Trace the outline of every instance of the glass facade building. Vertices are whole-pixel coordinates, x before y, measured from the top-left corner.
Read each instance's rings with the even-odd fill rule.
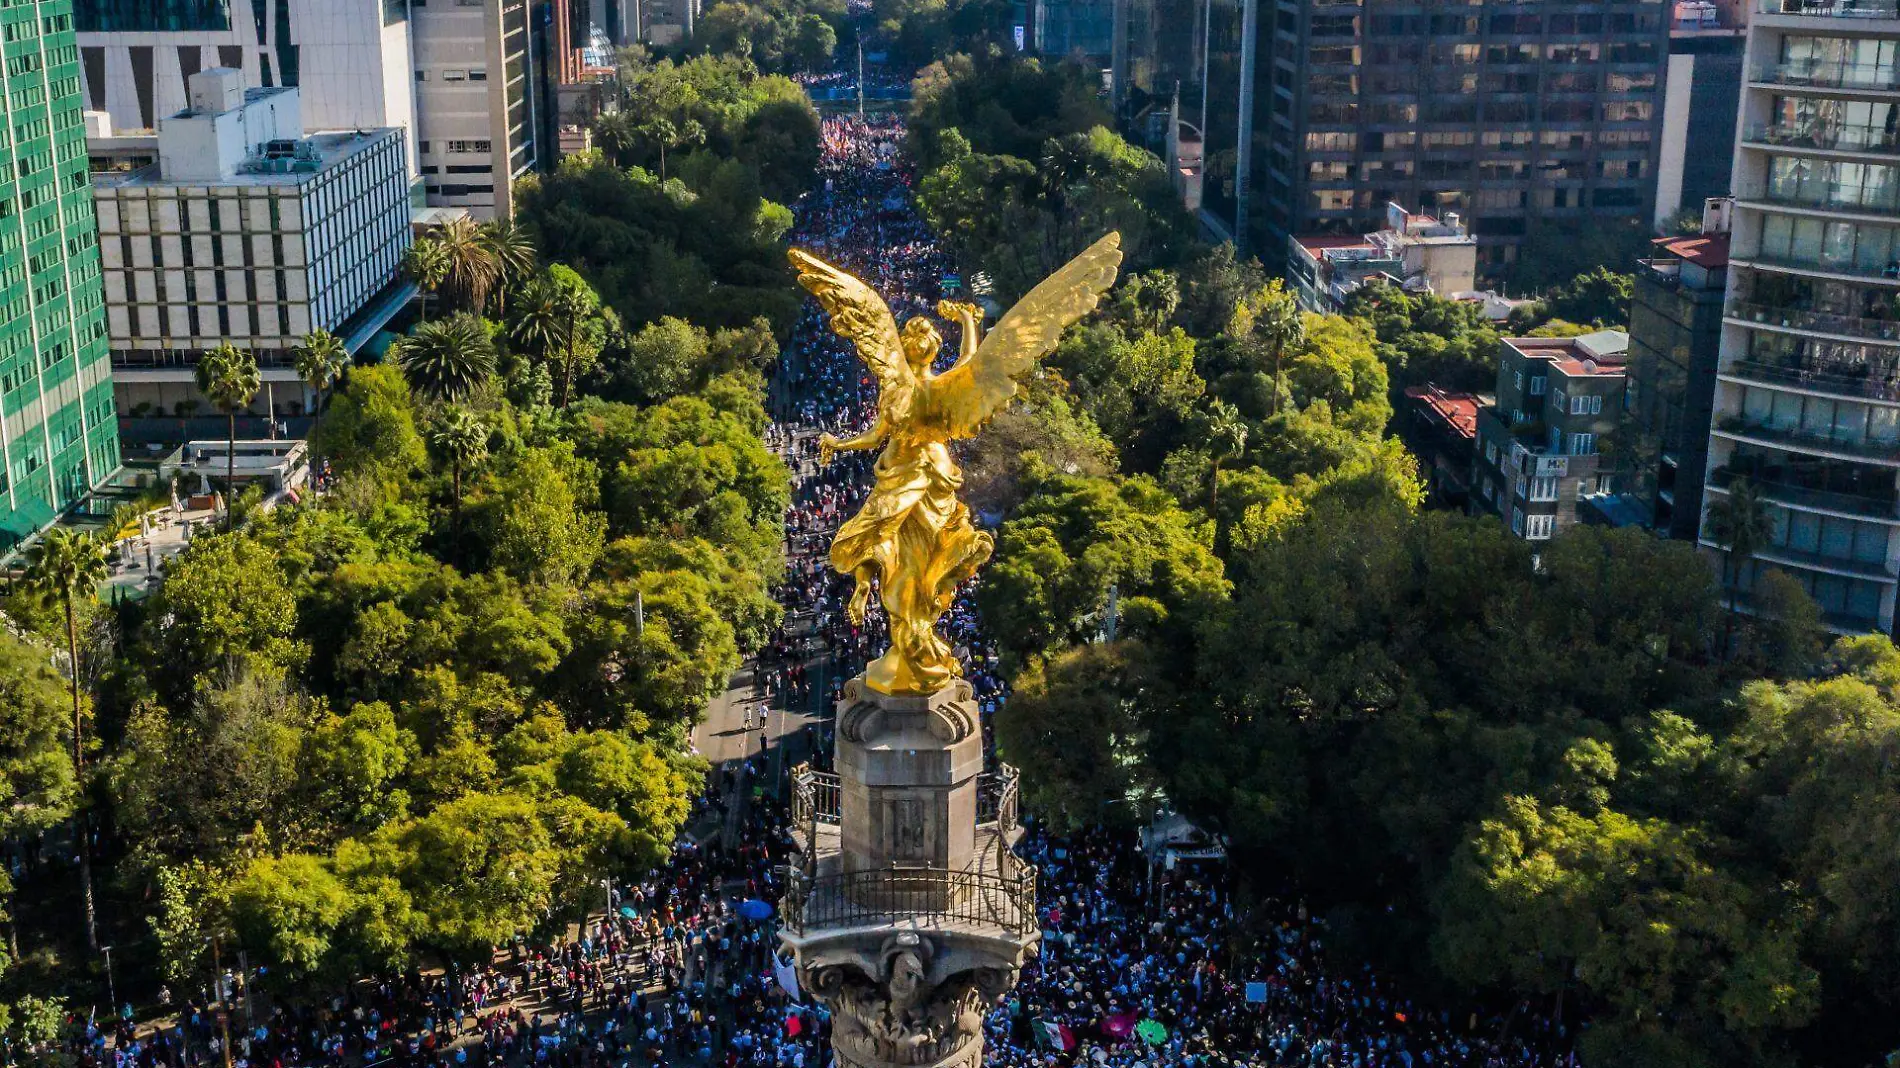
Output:
[[[85,33],[108,32],[172,32],[225,31],[231,28],[230,0],[74,0],[73,11],[76,31]]]
[[[1493,274],[1514,261],[1519,245],[1543,226],[1581,230],[1602,217],[1648,221],[1653,209],[1663,73],[1669,48],[1671,11],[1661,0],[1525,3],[1514,0],[1211,0],[1208,196],[1210,207],[1230,209],[1254,251],[1282,248],[1291,234],[1362,233],[1376,228],[1388,202],[1432,214],[1460,213],[1479,242],[1480,271]],[[1248,20],[1258,25],[1253,56],[1230,36]],[[1223,138],[1231,145],[1234,173],[1221,181]]]
[[[14,0],[0,9],[0,92],[5,102],[4,142],[0,142],[0,553],[44,526],[111,474],[119,464],[100,257],[89,181],[78,59],[70,0]]]

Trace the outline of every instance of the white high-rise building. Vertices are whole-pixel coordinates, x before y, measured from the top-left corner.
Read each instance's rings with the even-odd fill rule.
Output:
[[[210,414],[193,381],[199,354],[227,340],[257,356],[266,388],[252,408],[281,418],[307,414],[309,400],[294,368],[294,347],[318,327],[337,335],[352,352],[363,346],[407,303],[415,290],[398,275],[401,257],[411,243],[405,132],[396,127],[306,133],[299,114],[299,89],[244,87],[240,71],[214,68],[192,76],[191,107],[160,120],[158,131],[115,135],[96,114],[87,141],[93,199],[99,223],[108,328],[118,409],[123,416]]]
[[[409,0],[73,0],[87,109],[109,113],[115,130],[154,129],[160,120],[188,107],[188,80],[199,71],[220,67],[240,70],[247,88],[299,87],[305,125],[318,131],[397,127],[409,131],[413,150],[415,118]]]
[[[1773,533],[1751,559],[1722,568],[1745,597],[1769,568],[1786,572],[1810,592],[1835,630],[1893,632],[1900,571],[1900,12],[1895,0],[1756,0],[1748,31],[1733,185],[1735,199],[1725,308],[1710,436],[1701,543],[1720,558],[1728,546],[1708,510],[1733,499],[1733,486],[1745,479],[1765,501]]]

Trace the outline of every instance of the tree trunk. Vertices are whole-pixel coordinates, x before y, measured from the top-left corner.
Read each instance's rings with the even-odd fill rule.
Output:
[[[1276,342],[1274,350],[1275,358],[1274,390],[1270,404],[1270,416],[1277,416],[1277,412],[1281,386],[1282,362],[1284,344]]]
[[[460,560],[460,529],[462,506],[461,476],[462,472],[461,462],[457,460],[452,465],[452,487],[451,554],[455,559]]]
[[[226,528],[232,527],[234,521],[235,485],[234,480],[235,458],[235,408],[227,410],[228,429],[227,440],[227,482],[225,488]]]
[[[577,326],[571,322],[568,326],[569,337],[566,346],[566,355],[563,361],[562,374],[562,382],[558,406],[564,410],[568,405],[571,394],[571,383],[574,367],[574,354],[573,333]]]
[[[70,587],[65,591],[64,604],[68,637],[73,715],[73,756],[76,786],[81,793],[79,805],[84,806],[83,708],[80,690],[80,667],[78,662],[76,621],[73,600],[74,592]],[[76,814],[74,822],[76,845],[79,854],[82,884],[83,911],[89,948],[96,951],[99,945],[90,858],[89,818],[82,813]]]
[[[1734,562],[1733,548],[1724,554],[1728,599],[1728,610],[1725,616],[1723,639],[1722,658],[1725,662],[1731,658],[1734,623],[1738,605],[1738,595],[1736,579],[1737,573]]]
[[[317,490],[318,475],[319,469],[316,443],[318,439],[323,409],[323,392],[320,388],[314,391],[314,410],[312,414],[312,425],[309,435],[306,461],[308,465],[310,487],[313,497]]]

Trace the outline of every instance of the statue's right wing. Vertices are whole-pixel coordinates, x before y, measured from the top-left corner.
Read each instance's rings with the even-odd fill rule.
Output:
[[[879,406],[907,403],[916,381],[904,355],[898,329],[888,306],[869,285],[854,276],[803,251],[792,248],[788,256],[798,271],[798,282],[818,299],[830,316],[833,331],[853,343],[860,356],[877,378],[880,390]]]

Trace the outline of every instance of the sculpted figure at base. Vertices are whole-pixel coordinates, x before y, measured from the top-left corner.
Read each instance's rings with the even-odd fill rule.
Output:
[[[939,977],[933,976],[934,948],[928,939],[903,934],[884,943],[874,974],[849,964],[830,964],[810,970],[811,992],[833,1012],[833,1043],[842,1065],[953,1068],[980,1063],[983,1017],[1014,983],[1014,969],[988,966]]]
[[[1115,279],[1122,257],[1119,234],[1110,233],[1029,292],[986,336],[979,336],[980,308],[945,300],[937,311],[961,326],[960,359],[941,375],[930,372],[943,342],[935,326],[923,316],[910,319],[899,329],[887,305],[867,283],[798,249],[789,253],[802,283],[831,314],[833,331],[852,342],[879,382],[878,415],[871,428],[849,439],[821,438],[821,463],[840,450],[884,449],[875,467],[875,485],[861,511],[841,527],[830,550],[831,566],[857,580],[848,611],[861,624],[874,579],[889,620],[892,647],[865,670],[869,686],[886,694],[932,694],[958,674],[958,664],[935,626],[959,586],[990,556],[992,539],[973,527],[967,506],[956,498],[963,477],[946,446],[950,440],[970,437],[1016,393],[1016,379],[1056,346],[1064,329],[1094,309]]]

